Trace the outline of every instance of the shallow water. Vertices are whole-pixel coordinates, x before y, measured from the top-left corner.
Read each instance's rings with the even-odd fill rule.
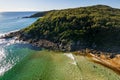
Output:
[[[7,71],[10,69],[16,64],[20,61],[26,56],[29,54],[30,54],[30,50],[38,49],[28,44],[23,43],[19,41],[15,41],[14,37],[13,39],[9,39],[5,40],[6,39],[0,39],[0,76],[1,76]],[[19,30],[26,27],[30,25],[38,19],[36,18],[23,18],[21,17],[29,16],[35,13],[36,12],[5,12],[5,13],[3,12],[1,13],[0,14],[0,36],[5,35],[3,34],[9,33],[13,31]]]

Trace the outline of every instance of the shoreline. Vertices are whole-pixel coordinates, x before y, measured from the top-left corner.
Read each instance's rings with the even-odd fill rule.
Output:
[[[119,74],[120,74],[120,61],[119,63],[120,57],[116,58],[118,54],[111,53],[107,52],[103,52],[99,50],[94,50],[93,48],[93,50],[88,48],[84,48],[86,49],[76,50],[78,53],[76,54],[81,55],[81,53],[80,53],[81,51],[83,56],[88,55],[86,56],[91,57],[91,60],[96,63],[99,64],[100,64],[114,71]],[[20,38],[21,35],[19,34],[23,32],[19,31],[15,32],[17,31],[7,34],[1,38],[7,38],[5,39],[9,38],[7,39],[12,38],[16,36],[17,36],[16,40],[22,41],[30,44],[34,46],[46,48],[46,49],[55,51],[70,52],[74,52],[76,51],[71,51],[65,50],[67,51],[61,51],[66,49],[63,47],[67,47],[68,46],[63,46],[59,47],[59,44],[55,43],[52,42],[44,39],[39,39],[41,40],[36,41],[29,39]],[[115,59],[117,60],[114,60]]]
[[[12,31],[4,33],[0,33],[0,39],[2,39],[11,34],[12,33],[18,32],[20,30],[16,30]]]
[[[93,54],[97,54],[95,53],[99,54],[103,52],[106,56],[107,54],[111,56],[115,56],[115,55],[119,54],[120,50],[119,51],[119,46],[113,47],[112,46],[108,47],[102,46],[104,47],[98,47],[100,46],[93,48],[94,47],[89,47],[87,44],[87,42],[81,42],[79,45],[78,42],[67,42],[65,45],[64,42],[55,42],[48,39],[40,38],[32,38],[31,36],[24,32],[24,30],[16,30],[5,34],[3,35],[5,36],[0,36],[0,39],[7,39],[11,38],[16,37],[16,40],[22,41],[30,44],[34,46],[41,47],[51,50],[57,51],[68,52],[79,51],[88,49],[88,51],[93,51]]]
[[[102,54],[98,56],[98,54],[86,53],[88,54],[82,55],[84,54],[79,54],[80,56],[84,56],[89,58],[89,60],[95,63],[99,64],[112,70],[116,73],[120,75],[120,54],[117,55],[113,58],[109,58],[104,54]],[[78,55],[78,54],[77,53],[77,55]]]

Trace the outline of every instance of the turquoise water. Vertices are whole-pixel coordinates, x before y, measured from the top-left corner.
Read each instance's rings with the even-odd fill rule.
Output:
[[[6,72],[11,69],[14,65],[21,61],[23,58],[29,54],[30,54],[30,50],[33,51],[31,50],[38,49],[28,44],[22,43],[19,41],[15,41],[14,38],[12,39],[7,39],[9,40],[1,39],[0,40],[0,76],[1,76]],[[0,13],[0,36],[13,31],[19,30],[26,27],[30,25],[38,19],[36,18],[23,18],[21,17],[29,16],[35,13],[36,12],[4,12]]]

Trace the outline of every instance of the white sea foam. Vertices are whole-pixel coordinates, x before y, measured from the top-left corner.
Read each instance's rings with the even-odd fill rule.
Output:
[[[5,58],[7,56],[3,53],[5,53],[4,49],[2,47],[0,50],[0,61],[4,59],[2,58]]]
[[[2,75],[7,71],[12,68],[15,64],[13,60],[12,59],[8,60],[7,61],[8,55],[7,53],[6,55],[6,52],[4,48],[0,48],[0,77]],[[16,58],[16,60],[19,60],[19,58]]]
[[[12,68],[13,65],[9,63],[5,64],[5,65],[0,67],[0,75],[3,75],[4,73],[5,72]]]
[[[6,42],[5,39],[0,39],[0,44],[2,44]]]
[[[0,39],[0,75],[2,75],[7,71],[12,68],[13,65],[11,65],[15,62],[9,61],[11,62],[6,62],[7,55],[5,50],[5,46],[6,47],[10,45],[18,43],[22,43],[23,42],[15,39],[17,39],[15,36],[14,38],[8,39]],[[0,36],[4,36],[6,34],[0,34]]]
[[[0,33],[0,37],[4,36],[5,34]]]
[[[0,47],[2,45],[7,46],[18,43],[22,43],[22,41],[18,40],[14,39],[16,38],[12,38],[10,39],[0,39]]]
[[[6,56],[4,48],[0,48],[0,75],[1,75],[5,74],[3,73],[9,70],[12,66],[12,64],[8,63],[7,64],[5,60]]]
[[[73,60],[73,62],[71,64],[77,65],[74,57],[72,53],[64,53],[64,55],[65,55]]]
[[[2,44],[6,44],[7,46],[17,43],[26,43],[24,42],[16,39],[18,38],[16,37],[9,39],[0,39],[0,46]],[[19,30],[13,30],[15,31],[11,31],[7,33],[1,34],[3,33],[0,33],[0,37],[10,34],[10,33],[18,31]]]
[[[10,62],[6,62],[7,55],[5,49],[4,50],[5,46],[9,46],[7,45],[9,44],[7,42],[8,41],[4,41],[3,40],[4,44],[2,45],[0,45],[0,77],[2,75],[7,71],[13,67],[12,63],[15,63],[11,61]],[[10,44],[9,45],[14,43],[14,41],[9,41]],[[4,45],[5,43],[7,43],[6,45]]]
[[[11,33],[19,31],[20,30],[13,30],[15,31],[11,31],[4,33],[0,33],[0,37],[7,35]]]
[[[63,55],[65,55],[73,60],[75,60],[74,55],[73,57],[72,53],[66,53]]]

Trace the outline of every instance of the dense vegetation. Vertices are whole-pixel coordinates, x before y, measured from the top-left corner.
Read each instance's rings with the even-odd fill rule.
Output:
[[[42,12],[38,12],[28,17],[32,18],[37,17],[43,17],[44,16],[49,12],[51,11],[44,11]]]
[[[21,39],[23,37],[27,39],[34,39],[34,41],[37,41],[41,39],[45,39],[55,43],[58,43],[62,45],[70,45],[72,50],[72,45],[76,50],[79,49],[88,47],[91,48],[99,48],[103,47],[110,48],[115,48],[120,46],[120,9],[111,8],[111,7],[103,5],[98,5],[94,6],[84,7],[71,9],[57,10],[48,12],[43,18],[38,19],[35,23],[28,27],[22,30],[24,34],[21,35]]]

